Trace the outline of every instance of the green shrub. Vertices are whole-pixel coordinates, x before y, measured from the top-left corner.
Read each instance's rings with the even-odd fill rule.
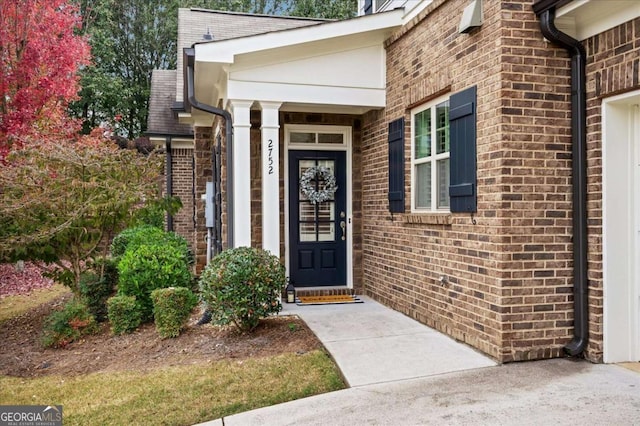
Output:
[[[163,244],[167,244],[172,245],[181,250],[184,254],[188,264],[192,266],[195,262],[195,257],[193,253],[189,247],[187,242],[185,238],[173,232],[165,232],[164,238],[156,243]]]
[[[83,301],[92,315],[99,323],[106,319],[106,301],[113,292],[113,288],[106,288],[106,281],[92,271],[86,271],[81,274],[79,284],[80,292]]]
[[[98,322],[104,322],[107,318],[107,309],[106,302],[108,298],[114,294],[117,282],[117,268],[115,262],[111,259],[99,259],[92,264],[91,271],[83,272],[80,278],[79,287],[82,298],[89,310]]]
[[[85,304],[80,301],[73,299],[64,306],[63,310],[52,313],[45,321],[41,341],[45,347],[64,347],[84,335],[94,333],[97,329],[96,321]]]
[[[137,227],[125,229],[115,237],[111,245],[111,253],[114,258],[120,258],[128,250],[134,250],[143,245],[171,245],[183,251],[190,265],[194,263],[194,256],[188,245],[187,241],[181,236],[172,232],[167,232],[158,227],[151,225],[142,225]]]
[[[227,249],[212,259],[201,275],[199,283],[201,296],[212,313],[212,319],[218,324],[226,324],[233,323],[243,331],[252,331],[259,323],[260,319],[274,313],[278,313],[282,307],[280,303],[279,296],[285,282],[285,270],[277,257],[264,250],[246,247]]]
[[[178,336],[185,323],[194,307],[197,305],[198,299],[190,289],[183,287],[172,287],[163,289],[156,289],[151,294],[151,298],[153,302],[153,309],[156,328],[161,337],[165,338]]]
[[[111,330],[113,334],[118,335],[134,331],[141,324],[141,315],[135,296],[130,296],[121,295],[112,297],[107,300],[108,316],[111,326]]]
[[[135,296],[143,321],[152,320],[153,306],[150,295],[152,291],[159,288],[178,287],[190,287],[192,278],[186,255],[183,250],[171,245],[153,244],[155,245],[142,245],[133,250],[128,249],[124,254],[118,264],[119,279],[118,284],[118,294],[123,295]]]
[[[143,225],[132,228],[128,228],[119,233],[113,240],[111,246],[111,255],[115,258],[121,257],[130,246],[133,249],[138,246],[145,243],[150,243],[162,239],[165,232],[162,229],[152,225]]]

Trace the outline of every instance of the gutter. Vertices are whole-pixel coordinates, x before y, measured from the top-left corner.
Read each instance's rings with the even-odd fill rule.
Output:
[[[227,246],[230,248],[234,247],[233,234],[234,227],[233,214],[234,201],[233,196],[233,130],[231,114],[227,111],[198,101],[195,96],[194,89],[195,78],[194,74],[195,60],[195,51],[193,48],[184,50],[186,69],[186,77],[185,81],[187,94],[186,98],[191,107],[224,118],[225,122],[227,160],[227,222],[228,226],[227,239]],[[213,143],[212,156],[215,156],[215,145]]]
[[[549,40],[566,49],[571,55],[571,112],[572,146],[573,219],[573,276],[574,284],[573,288],[574,304],[574,336],[571,342],[564,347],[565,352],[571,356],[577,356],[585,350],[588,342],[588,312],[587,217],[586,135],[586,52],[584,47],[579,41],[560,31],[555,26],[555,11],[558,6],[566,2],[566,0],[541,0],[533,5],[533,10],[538,16],[543,35]]]
[[[166,136],[165,140],[166,148],[166,186],[167,196],[169,197],[173,196],[173,182],[172,159],[171,144],[172,140],[171,136]],[[172,233],[173,229],[173,216],[167,212],[167,231]]]

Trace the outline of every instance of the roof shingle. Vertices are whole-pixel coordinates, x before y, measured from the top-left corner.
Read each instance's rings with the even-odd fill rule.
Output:
[[[172,110],[175,99],[176,70],[154,70],[151,79],[151,87],[149,105],[149,112],[147,126],[147,133],[152,134],[181,135],[187,135],[193,133],[191,126],[179,123]]]

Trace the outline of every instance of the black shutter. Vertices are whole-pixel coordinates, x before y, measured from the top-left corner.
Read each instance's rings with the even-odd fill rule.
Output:
[[[389,187],[388,191],[389,209],[391,213],[403,213],[405,209],[404,196],[404,167],[405,163],[404,152],[404,117],[389,123],[388,139],[389,145]]]
[[[476,97],[477,87],[473,86],[450,97],[450,182],[449,192],[451,212],[477,212],[477,192],[476,137]]]
[[[373,12],[373,0],[365,0],[364,6],[363,10],[365,15],[372,14]]]

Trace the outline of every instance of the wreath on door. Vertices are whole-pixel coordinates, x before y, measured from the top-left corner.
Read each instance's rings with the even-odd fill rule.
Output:
[[[307,169],[302,175],[300,179],[300,188],[304,196],[313,204],[321,203],[331,199],[338,188],[336,184],[336,177],[331,173],[330,169],[324,166],[318,165]],[[313,182],[318,182],[317,187]]]

